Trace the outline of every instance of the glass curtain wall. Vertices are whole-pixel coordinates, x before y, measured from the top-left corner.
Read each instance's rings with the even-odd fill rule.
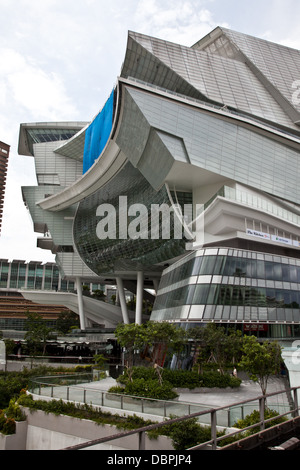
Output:
[[[192,321],[194,319],[200,321],[236,322],[279,323],[300,323],[300,262],[296,259],[251,252],[247,252],[222,249],[214,254],[207,254],[209,250],[205,251],[200,255],[196,253],[186,258],[185,262],[180,262],[166,271],[162,277],[157,298],[154,305],[152,319]]]

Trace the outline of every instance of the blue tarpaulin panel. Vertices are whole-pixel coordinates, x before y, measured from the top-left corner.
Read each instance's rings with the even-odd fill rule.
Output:
[[[100,112],[89,126],[86,131],[85,136],[85,140],[83,160],[83,174],[86,173],[100,155],[102,152],[109,138],[112,129],[113,115],[114,89],[109,98]]]

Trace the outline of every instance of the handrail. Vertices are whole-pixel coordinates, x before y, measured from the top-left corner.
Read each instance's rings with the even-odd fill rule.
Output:
[[[216,450],[219,442],[222,440],[244,432],[255,427],[259,426],[261,431],[265,429],[267,423],[284,416],[290,415],[294,417],[299,417],[298,394],[300,390],[300,386],[269,393],[265,395],[260,395],[256,397],[215,408],[208,408],[194,413],[190,413],[191,407],[199,407],[203,408],[205,406],[200,404],[171,400],[161,400],[150,398],[124,395],[93,388],[73,385],[71,389],[81,389],[85,400],[87,391],[93,391],[102,395],[101,402],[101,406],[104,406],[104,394],[120,398],[121,409],[124,409],[123,405],[125,398],[140,401],[142,413],[144,413],[144,405],[145,401],[159,403],[159,408],[164,410],[163,416],[166,420],[166,404],[188,406],[188,413],[183,416],[134,430],[121,433],[111,436],[91,441],[70,447],[65,450],[73,450],[87,447],[135,434],[139,434],[139,450],[145,449],[145,433],[151,430],[159,428],[174,423],[201,416],[210,415],[211,435],[211,440],[200,444],[187,450],[199,450],[211,445],[212,449]],[[229,434],[223,436],[217,437],[217,413],[221,411],[228,410],[255,402],[259,402],[260,421],[250,426],[240,429],[235,430]],[[289,410],[271,418],[265,419],[264,414],[267,399],[284,393],[289,393],[293,394],[293,407],[289,407]],[[40,377],[45,380],[42,383],[37,377],[30,382],[39,384],[39,395],[41,395],[41,385],[51,386],[51,397],[53,397],[53,391],[54,387],[60,387],[60,385],[50,384],[46,382],[47,377]],[[67,390],[67,400],[69,400],[70,387],[68,385]]]
[[[111,397],[115,397],[120,398],[120,403],[123,405],[124,398],[131,399],[141,402],[141,410],[144,410],[144,402],[151,402],[159,404],[159,409],[164,410],[163,417],[165,418],[167,417],[166,410],[166,404],[172,405],[179,405],[183,407],[187,406],[189,411],[193,407],[197,407],[206,408],[204,405],[182,401],[169,400],[165,400],[157,399],[149,397],[143,397],[130,395],[126,395],[114,392],[110,392],[106,390],[102,390],[98,388],[79,386],[81,385],[69,385],[74,389],[82,390],[85,397],[85,391],[94,392],[100,395],[106,394]],[[70,375],[65,375],[41,377],[36,377],[31,379],[29,383],[38,385],[39,391],[39,395],[41,395],[42,386],[48,386],[52,389],[55,387],[61,387],[61,384],[56,384],[46,380],[53,378],[71,379],[72,377],[76,377],[80,375],[86,376],[90,373],[86,373]],[[69,394],[69,387],[70,386],[66,385],[67,388],[66,393],[67,397]],[[54,395],[51,389],[51,397],[55,396]],[[103,396],[101,401],[103,404]],[[120,408],[124,410],[124,406]],[[43,381],[39,380],[43,378]],[[91,383],[93,380],[91,378]],[[104,370],[101,372],[105,372]]]
[[[284,393],[282,391],[264,395],[260,395],[254,399],[250,399],[232,404],[231,406],[238,406],[255,400],[259,400],[260,421],[259,422],[245,428],[236,430],[232,433],[219,437],[217,435],[216,413],[221,410],[227,409],[229,405],[216,408],[212,408],[208,410],[195,413],[163,422],[143,427],[138,429],[116,434],[111,436],[89,441],[62,449],[63,450],[77,450],[93,446],[97,444],[104,443],[109,441],[126,437],[135,434],[139,434],[139,450],[145,450],[145,443],[144,434],[152,430],[164,427],[165,426],[204,415],[209,413],[211,416],[211,440],[205,442],[185,450],[199,450],[210,445],[213,451],[217,449],[217,443],[223,439],[227,439],[233,435],[240,434],[249,429],[260,426],[260,431],[264,430],[266,423],[270,422],[273,420],[278,419],[278,415],[274,417],[266,419],[264,418],[264,414],[266,399],[272,396]],[[300,389],[300,386],[288,389],[294,392],[294,408],[288,412],[279,416],[284,416],[288,414],[293,414],[294,418],[299,416],[299,408],[298,404],[297,393]]]

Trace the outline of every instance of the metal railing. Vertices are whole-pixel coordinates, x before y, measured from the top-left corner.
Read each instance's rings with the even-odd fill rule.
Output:
[[[137,433],[141,436],[139,449],[143,449],[144,433],[162,426],[192,418],[197,418],[200,424],[211,426],[211,440],[196,447],[193,449],[201,449],[210,445],[213,449],[217,448],[218,442],[258,426],[261,430],[265,428],[266,424],[274,419],[287,416],[295,417],[299,416],[298,395],[300,387],[296,387],[275,392],[216,408],[212,408],[201,404],[172,400],[160,400],[114,393],[89,386],[84,386],[84,383],[91,383],[94,379],[93,374],[75,374],[46,377],[37,377],[31,380],[28,392],[33,394],[54,399],[60,399],[102,407],[125,411],[129,413],[157,416],[166,421],[132,431],[119,434],[98,440],[93,444],[88,443],[82,444],[82,448]],[[259,422],[247,428],[235,430],[221,437],[217,437],[217,428],[231,428],[237,420],[243,419],[246,414],[250,414],[254,410],[259,410],[260,418]],[[265,419],[264,414],[267,400],[269,408],[271,404],[271,398],[289,393],[293,396],[293,404],[281,403],[272,404],[272,408],[279,413],[273,418]]]
[[[210,416],[211,436],[210,440],[185,450],[189,451],[206,449],[217,450],[218,448],[218,444],[223,440],[237,435],[241,435],[246,431],[259,426],[260,432],[266,429],[266,424],[270,423],[274,420],[286,416],[290,414],[293,418],[299,417],[298,394],[300,387],[295,387],[288,390],[294,395],[294,405],[292,409],[275,417],[265,419],[266,399],[284,392],[280,391],[260,396],[256,398],[259,402],[259,409],[260,421],[250,426],[241,429],[237,429],[232,432],[218,437],[217,428],[217,413],[229,407],[225,406],[218,408],[214,408],[173,419],[160,423],[158,423],[133,430],[119,433],[111,436],[93,440],[80,444],[68,447],[61,450],[76,450],[83,449],[118,439],[122,439],[130,435],[138,434],[138,450],[145,450],[145,435],[147,432],[162,428],[166,426],[184,421],[193,418],[198,418],[208,415]],[[241,402],[235,403],[231,406],[239,406],[254,400],[250,399]]]
[[[88,374],[75,374],[74,376],[70,375],[66,375],[43,377],[36,377],[30,381],[28,391],[34,395],[55,399],[60,399],[118,410],[155,416],[165,419],[175,415],[182,416],[209,409],[209,407],[188,402],[172,400],[162,400],[151,398],[132,396],[116,393],[90,386],[79,386],[84,383],[84,376],[88,378]],[[85,380],[85,382],[93,382],[94,379],[99,380],[99,377],[95,377],[90,373],[89,380]],[[221,420],[227,425],[227,420],[229,415],[225,413]]]
[[[255,399],[259,401],[259,409],[260,421],[250,426],[241,429],[237,429],[232,432],[218,437],[217,428],[217,413],[228,408],[227,406],[209,409],[205,411],[198,412],[163,422],[147,426],[134,430],[123,432],[111,436],[93,440],[80,444],[68,447],[61,450],[76,450],[83,449],[118,439],[122,439],[131,435],[138,434],[138,450],[145,450],[145,435],[147,432],[162,428],[166,426],[184,421],[193,418],[198,418],[208,415],[210,416],[211,436],[210,440],[185,450],[191,451],[207,449],[216,450],[218,449],[218,444],[223,440],[239,435],[247,431],[259,426],[260,432],[266,429],[266,425],[276,419],[284,417],[290,414],[294,418],[299,417],[298,394],[300,387],[295,387],[288,390],[293,394],[294,400],[294,405],[292,409],[286,412],[271,418],[265,419],[265,411],[267,398],[283,393],[283,391],[275,392],[268,394],[259,396]],[[236,407],[253,401],[253,399],[249,399],[244,401],[235,403],[231,406]]]

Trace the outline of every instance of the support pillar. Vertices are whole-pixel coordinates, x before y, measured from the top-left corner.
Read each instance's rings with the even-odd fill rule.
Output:
[[[282,349],[282,358],[288,371],[289,383],[291,388],[296,387],[300,387],[300,341],[296,339],[289,347],[287,346]],[[300,389],[297,389],[295,393],[296,393],[297,397],[297,402],[300,403]]]
[[[85,330],[86,327],[85,322],[84,312],[83,303],[83,299],[81,278],[76,276],[76,283],[77,293],[78,305],[80,322],[80,326],[81,330]]]
[[[118,295],[122,313],[123,320],[124,324],[128,324],[130,323],[129,320],[127,307],[126,302],[125,293],[123,284],[123,280],[121,278],[117,277],[116,280],[118,291]]]
[[[143,272],[139,271],[138,273],[137,271],[137,279],[136,300],[136,316],[135,320],[136,324],[141,325],[142,323],[142,315],[143,301],[143,297],[144,277]]]

